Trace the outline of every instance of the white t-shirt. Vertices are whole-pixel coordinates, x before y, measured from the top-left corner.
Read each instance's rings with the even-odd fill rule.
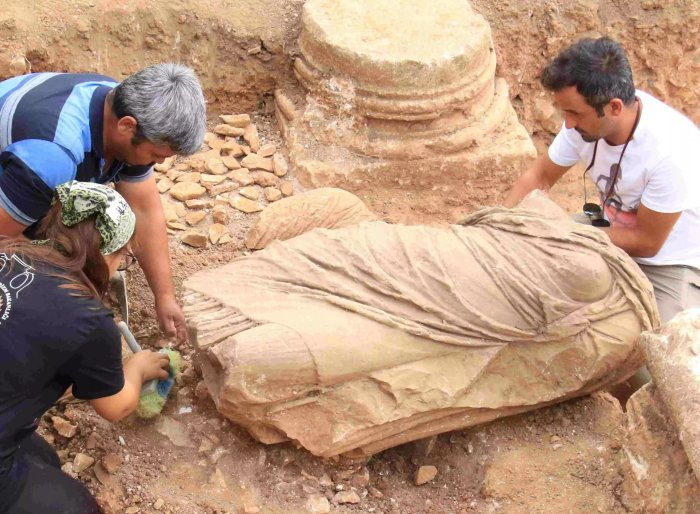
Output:
[[[685,265],[700,268],[700,129],[686,117],[652,96],[639,90],[637,94],[643,105],[640,121],[622,159],[619,175],[613,192],[605,207],[605,216],[613,226],[635,227],[637,210],[641,204],[654,211],[665,213],[683,212],[678,220],[661,249],[655,256],[648,258],[634,258],[638,263],[650,265]],[[581,159],[587,167],[593,155],[594,143],[586,143],[576,130],[563,127],[554,140],[548,153],[551,160],[561,166],[572,166]],[[618,162],[624,145],[610,146],[602,138],[598,143],[595,164],[588,173],[601,192],[600,201],[611,177],[611,166]]]

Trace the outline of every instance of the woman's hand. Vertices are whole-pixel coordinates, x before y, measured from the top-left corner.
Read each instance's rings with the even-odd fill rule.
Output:
[[[129,415],[137,408],[140,396],[141,388],[144,383],[152,379],[164,379],[168,377],[169,357],[165,354],[148,350],[143,350],[133,355],[124,367],[125,384],[121,391],[113,396],[91,400],[91,404],[99,415],[112,422],[119,420]]]
[[[149,350],[143,350],[133,355],[126,365],[124,370],[127,380],[131,372],[138,373],[140,378],[140,382],[139,386],[148,381],[154,379],[168,379],[169,358],[167,354],[156,352]]]

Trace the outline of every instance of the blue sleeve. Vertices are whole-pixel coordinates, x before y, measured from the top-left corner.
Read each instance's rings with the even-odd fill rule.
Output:
[[[74,179],[78,166],[68,152],[61,146],[48,141],[28,139],[7,146],[0,155],[0,207],[19,223],[30,225],[44,216],[50,207],[54,190],[58,185]]]

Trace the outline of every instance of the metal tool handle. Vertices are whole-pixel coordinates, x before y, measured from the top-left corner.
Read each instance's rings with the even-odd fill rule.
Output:
[[[141,347],[135,339],[133,335],[127,325],[124,321],[118,321],[117,325],[132,352],[136,353],[141,351]]]

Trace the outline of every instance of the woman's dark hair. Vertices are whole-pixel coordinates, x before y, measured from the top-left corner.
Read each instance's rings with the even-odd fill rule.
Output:
[[[60,218],[61,204],[58,200],[51,208],[40,224],[36,237],[50,241],[45,245],[39,245],[23,240],[0,238],[0,252],[10,255],[13,254],[30,264],[42,263],[53,269],[47,271],[51,274],[65,279],[68,283],[61,287],[75,290],[79,296],[90,296],[101,299],[107,291],[109,284],[109,270],[104,258],[100,252],[101,237],[95,226],[95,217],[91,217],[71,227],[64,225]]]
[[[621,99],[625,105],[631,105],[635,98],[635,88],[631,69],[623,47],[610,38],[604,37],[597,39],[582,39],[565,49],[543,69],[540,80],[545,89],[556,92],[567,87],[575,86],[577,90],[591,107],[595,108],[599,116],[604,116],[603,107],[615,98]]]

